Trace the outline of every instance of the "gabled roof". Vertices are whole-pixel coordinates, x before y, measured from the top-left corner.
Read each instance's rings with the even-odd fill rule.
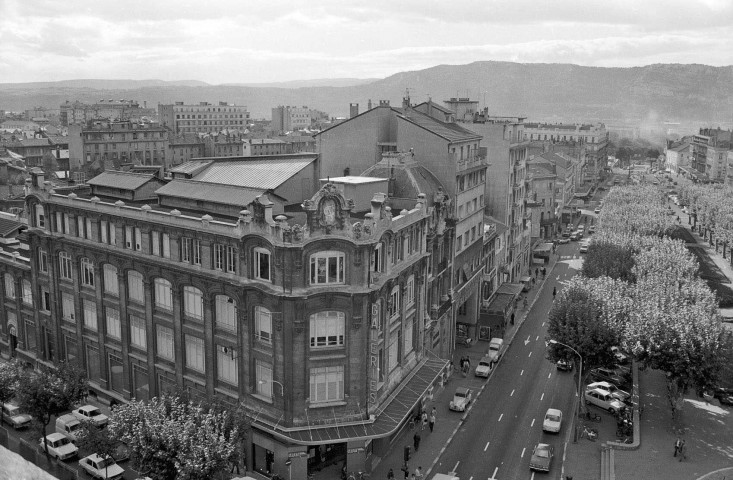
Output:
[[[429,103],[432,109],[433,108],[438,110],[446,114],[453,115],[457,113],[436,103],[431,101],[427,101],[413,106],[412,108],[417,109],[423,105],[428,106]]]
[[[555,165],[567,169],[572,163],[571,159],[559,153],[553,152],[547,152],[539,156],[551,162]]]
[[[317,159],[317,153],[300,155],[240,157],[234,160],[212,162],[202,170],[196,173],[192,178],[198,181],[221,184],[234,185],[241,187],[260,189],[275,189],[305,168],[312,164]]]
[[[479,140],[483,137],[457,124],[442,122],[430,116],[411,109],[397,116],[399,118],[405,120],[433,133],[434,134],[452,143],[463,141]]]
[[[4,238],[9,236],[13,234],[23,226],[21,222],[1,217],[0,218],[0,237]]]
[[[261,188],[247,188],[239,186],[227,185],[219,183],[205,182],[194,180],[174,180],[156,190],[156,195],[198,200],[227,205],[238,205],[244,208],[252,202],[258,196],[267,192],[267,189]]]
[[[115,188],[127,190],[136,190],[148,182],[155,179],[154,175],[108,170],[87,181],[89,185]]]
[[[179,165],[174,167],[170,169],[170,173],[178,173],[195,175],[214,161],[210,160],[192,160]]]

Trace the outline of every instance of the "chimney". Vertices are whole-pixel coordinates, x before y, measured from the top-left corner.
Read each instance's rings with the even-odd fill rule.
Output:
[[[403,97],[402,108],[405,109],[409,109],[410,107],[410,98],[408,95],[407,97]]]
[[[385,106],[389,107],[390,105],[390,101],[388,100],[379,100],[379,106]]]
[[[384,203],[386,199],[386,195],[383,193],[375,193],[371,201],[371,211],[373,220],[377,221],[381,219],[381,210]]]
[[[350,118],[353,118],[359,115],[359,104],[357,103],[350,103]]]

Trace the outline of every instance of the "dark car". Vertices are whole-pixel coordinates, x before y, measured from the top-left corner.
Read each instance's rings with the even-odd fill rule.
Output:
[[[564,371],[572,371],[573,369],[573,363],[570,361],[566,359],[561,359],[557,360],[556,365],[557,370]]]
[[[718,387],[713,389],[713,396],[719,400],[721,404],[730,406],[733,405],[733,389]]]
[[[577,232],[573,232],[570,236],[570,240],[577,241],[583,238],[583,233],[579,231],[575,231]]]
[[[590,371],[590,377],[594,382],[605,381],[609,382],[622,387],[629,383],[627,377],[620,372],[614,369],[601,367],[599,368],[595,368]]]

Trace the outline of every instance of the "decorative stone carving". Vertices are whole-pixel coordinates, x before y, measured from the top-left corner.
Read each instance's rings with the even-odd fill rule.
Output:
[[[299,242],[303,240],[303,227],[300,225],[295,224],[297,225],[295,225],[291,227],[292,241],[297,242]]]
[[[211,221],[213,221],[213,217],[207,214],[201,217],[201,220],[203,227],[207,227],[209,226]]]
[[[354,315],[352,318],[352,328],[353,330],[357,330],[361,328],[363,321],[363,317],[360,315]]]
[[[355,239],[359,240],[361,238],[363,229],[361,222],[357,222],[352,225],[352,231]]]

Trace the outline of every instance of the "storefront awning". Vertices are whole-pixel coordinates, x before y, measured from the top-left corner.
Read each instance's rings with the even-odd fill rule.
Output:
[[[304,445],[311,445],[331,443],[339,443],[385,437],[395,432],[403,421],[411,414],[419,400],[424,397],[429,389],[449,364],[448,360],[432,358],[424,360],[384,403],[372,418],[359,422],[346,422],[340,423],[338,418],[334,417],[334,423],[327,426],[321,425],[313,425],[306,428],[290,429],[282,428],[262,420],[252,421],[256,428],[263,430],[289,443]]]
[[[542,243],[535,247],[534,249],[534,253],[549,253],[552,251],[553,245],[552,243]]]

